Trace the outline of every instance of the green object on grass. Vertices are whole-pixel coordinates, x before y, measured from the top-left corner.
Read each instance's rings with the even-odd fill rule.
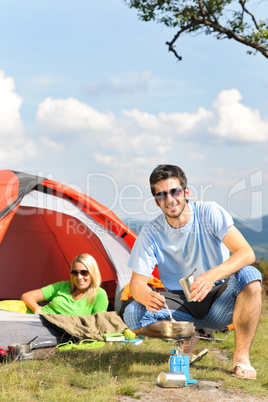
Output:
[[[107,333],[103,334],[103,336],[106,340],[107,337],[120,337],[124,334],[120,333]]]
[[[79,350],[85,350],[97,348],[105,346],[105,342],[89,339],[83,339],[83,340],[75,344],[71,341],[57,345],[56,348],[60,351]]]

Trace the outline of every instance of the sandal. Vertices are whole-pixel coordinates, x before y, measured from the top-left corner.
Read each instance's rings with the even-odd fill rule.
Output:
[[[60,344],[59,343],[56,347],[59,351],[63,351],[72,350],[75,348],[75,344],[72,341],[68,341],[68,342]]]
[[[250,365],[251,364],[247,365],[241,362],[238,362],[234,364],[232,369],[233,373],[232,376],[240,379],[251,380],[256,380],[256,376],[255,377],[251,377],[237,376],[234,372],[235,368],[238,367],[242,370],[242,373],[244,370],[248,370],[254,372],[256,374],[256,370]]]
[[[83,339],[83,340],[76,344],[75,344],[71,341],[70,341],[66,343],[59,344],[55,347],[60,351],[77,350],[85,350],[102,347],[105,346],[105,342],[89,339]]]
[[[192,354],[189,355],[190,364],[192,364],[200,360],[208,353],[208,349],[206,348],[201,348],[194,350]]]
[[[105,342],[97,341],[98,340],[87,339],[83,339],[83,340],[79,342],[79,343],[75,345],[77,350],[84,350],[96,348],[105,346]]]

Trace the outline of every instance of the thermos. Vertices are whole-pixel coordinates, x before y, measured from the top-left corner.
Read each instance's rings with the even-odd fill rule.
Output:
[[[186,384],[186,377],[184,373],[180,372],[162,372],[164,371],[160,372],[157,378],[157,383],[160,387],[165,388],[180,388],[185,386]]]

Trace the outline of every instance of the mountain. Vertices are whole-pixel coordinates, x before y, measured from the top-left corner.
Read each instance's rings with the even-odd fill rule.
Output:
[[[239,222],[236,220],[234,220],[235,225],[241,232],[246,239],[252,247],[255,253],[257,259],[263,258],[268,262],[268,215],[258,219],[252,220],[249,222]],[[126,218],[124,221],[134,232],[138,234],[143,226],[147,221],[130,218]]]
[[[268,215],[258,219],[250,221],[250,225],[247,223],[243,223],[235,221],[235,225],[241,232],[246,239],[253,248],[256,255],[257,259],[263,258],[268,262]]]

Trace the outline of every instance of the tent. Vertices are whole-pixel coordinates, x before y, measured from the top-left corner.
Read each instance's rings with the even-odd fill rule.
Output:
[[[131,271],[127,266],[130,251],[136,238],[136,234],[127,227],[113,212],[90,197],[60,183],[40,177],[20,172],[8,170],[1,170],[0,176],[0,299],[18,299],[24,292],[42,287],[61,280],[69,280],[70,276],[69,266],[74,257],[80,253],[88,253],[94,256],[99,266],[102,277],[102,286],[107,292],[112,309],[120,310],[120,296],[123,288],[130,281]]]
[[[71,337],[66,334],[62,331],[49,323],[42,315],[26,314],[0,310],[0,345],[4,347],[7,351],[9,345],[16,343],[26,343],[34,340],[31,345],[32,350],[33,349],[45,348],[55,346],[60,343],[68,341]]]

